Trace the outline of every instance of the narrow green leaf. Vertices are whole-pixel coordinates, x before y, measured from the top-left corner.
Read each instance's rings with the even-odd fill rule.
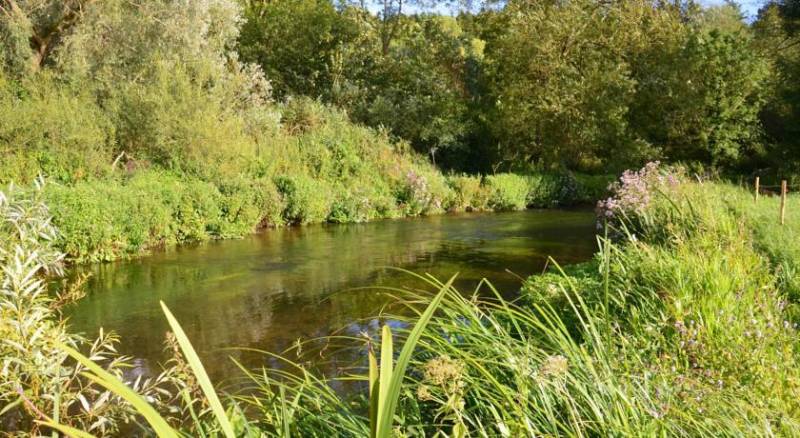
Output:
[[[59,424],[55,422],[49,421],[50,422],[37,421],[38,424],[48,427],[57,431],[69,437],[76,438],[95,438],[95,436],[86,432],[74,428],[69,426]]]
[[[150,425],[158,436],[162,438],[177,438],[178,434],[172,429],[163,417],[139,395],[128,387],[120,380],[75,350],[63,344],[57,344],[63,350],[70,356],[90,370],[92,373],[84,372],[83,375],[128,401],[146,420]]]
[[[407,338],[399,356],[388,386],[384,392],[382,387],[380,392],[386,395],[380,406],[382,408],[379,412],[376,437],[381,438],[391,438],[393,418],[400,394],[405,372],[409,363],[415,347],[420,338],[422,333],[442,300],[449,290],[457,274],[449,279],[432,300],[417,322]],[[381,369],[381,383],[383,383],[383,369]]]
[[[20,398],[15,401],[10,403],[9,403],[1,409],[0,410],[0,416],[4,415],[6,413],[17,406],[23,403],[23,400],[24,399]]]
[[[379,373],[378,363],[371,343],[368,350],[369,368],[369,374],[368,378],[369,382],[369,397],[370,431],[370,437],[375,437],[376,433],[376,424],[378,409],[378,403]]]
[[[287,403],[285,395],[285,389],[282,385],[279,389],[280,399],[281,400],[280,405],[281,410],[282,418],[281,422],[283,427],[283,438],[291,438],[290,425],[292,420],[287,407]]]
[[[187,361],[189,364],[214,414],[217,419],[224,434],[228,438],[235,438],[233,428],[208,376],[199,358],[182,328],[163,301],[160,302],[163,311]]]
[[[382,329],[381,352],[381,357],[378,381],[379,381],[378,394],[378,410],[377,414],[379,419],[385,414],[385,410],[388,406],[386,403],[392,375],[393,363],[393,342],[391,330],[388,325],[384,325]],[[381,432],[379,421],[375,432],[380,436]]]

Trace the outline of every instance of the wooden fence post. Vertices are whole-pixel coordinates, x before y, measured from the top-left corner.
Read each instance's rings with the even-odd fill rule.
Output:
[[[759,198],[760,184],[760,178],[761,177],[757,176],[755,178],[755,185],[754,198],[755,202],[757,202]]]
[[[785,222],[785,208],[787,193],[787,184],[786,180],[781,180],[781,191],[780,214],[780,222],[783,226]]]

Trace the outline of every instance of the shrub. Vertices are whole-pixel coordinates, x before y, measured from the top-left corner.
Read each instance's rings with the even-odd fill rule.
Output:
[[[490,193],[488,203],[490,207],[498,211],[509,210],[521,210],[527,207],[529,187],[528,183],[524,177],[516,174],[505,173],[488,176],[485,179],[485,183]]]
[[[571,175],[575,178],[578,188],[576,196],[576,202],[580,203],[593,204],[607,196],[609,192],[609,185],[617,178],[613,175],[609,174],[590,175],[579,173],[574,173]]]
[[[220,188],[209,182],[159,171],[144,171],[128,177],[110,180],[80,182],[72,186],[51,184],[47,188],[45,196],[52,209],[55,224],[63,231],[58,245],[73,259],[98,261],[138,255],[154,247],[161,247],[189,241],[199,241],[223,237],[237,237],[252,232],[260,224],[282,224],[283,203],[272,181],[261,180],[231,180]]]
[[[283,215],[285,207],[282,197],[274,183],[270,179],[262,178],[247,180],[242,177],[232,179],[226,179],[220,184],[219,189],[222,195],[221,202],[222,226],[214,233],[219,237],[238,237],[252,232],[256,227],[279,226],[284,224]]]
[[[451,175],[447,177],[447,182],[453,193],[453,200],[451,208],[455,210],[480,210],[486,208],[486,199],[482,196],[483,194],[481,183],[481,179],[479,176],[461,175]]]
[[[60,241],[61,248],[71,257],[82,260],[110,260],[140,253],[148,248],[190,240],[204,240],[208,238],[206,230],[207,218],[216,214],[214,194],[208,185],[195,184],[189,189],[179,179],[158,173],[148,172],[137,176],[128,181],[86,181],[71,186],[49,185],[45,195],[48,203],[53,206],[54,222],[62,231],[64,237]]]
[[[25,184],[31,183],[40,173],[53,180],[68,182],[104,175],[108,172],[114,159],[111,147],[114,140],[114,129],[108,118],[96,104],[88,93],[74,91],[43,76],[15,88],[10,82],[0,81],[0,168],[0,184],[16,183]]]
[[[442,212],[449,203],[452,196],[452,192],[441,174],[432,169],[420,166],[409,168],[399,182],[396,195],[406,215],[412,216]]]
[[[526,199],[527,205],[531,207],[542,208],[570,204],[576,191],[574,181],[569,176],[545,173],[537,173],[525,175],[526,182],[528,187],[528,193]]]
[[[294,175],[280,176],[275,179],[275,183],[285,202],[283,217],[289,223],[307,224],[313,222],[321,222],[327,220],[331,210],[331,197],[329,187],[317,180],[306,175]]]
[[[116,139],[128,154],[138,159],[146,159],[166,169],[186,172],[196,176],[208,178],[220,175],[227,176],[236,176],[245,165],[246,160],[254,155],[256,149],[253,140],[247,136],[245,121],[235,113],[226,109],[214,92],[197,83],[185,67],[162,61],[153,66],[147,81],[126,83],[119,86],[104,105],[115,109],[112,116],[117,129]]]
[[[48,288],[50,280],[63,276],[63,255],[54,246],[58,233],[51,223],[48,209],[42,202],[40,189],[25,193],[19,190],[0,191],[0,307],[0,360],[3,370],[0,374],[0,402],[3,406],[0,421],[5,431],[20,436],[42,436],[43,429],[37,422],[45,419],[41,413],[58,419],[66,425],[83,429],[99,436],[118,435],[122,424],[130,421],[135,415],[133,407],[95,381],[85,375],[86,368],[69,359],[62,347],[82,348],[107,372],[119,378],[134,364],[116,352],[117,337],[101,329],[98,338],[91,341],[67,332],[66,320],[60,316],[61,309],[83,296],[82,283],[87,278],[79,276],[75,282],[63,282],[61,287]],[[181,400],[177,394],[187,386],[176,377],[175,368],[169,368],[154,379],[138,379],[128,384],[156,407],[164,411],[179,412]]]
[[[667,188],[676,186],[680,179],[680,175],[659,167],[659,161],[647,163],[642,169],[635,171],[626,170],[616,183],[609,188],[614,195],[606,199],[598,201],[598,213],[605,218],[611,218],[617,216],[627,216],[631,217],[642,216],[659,192]]]

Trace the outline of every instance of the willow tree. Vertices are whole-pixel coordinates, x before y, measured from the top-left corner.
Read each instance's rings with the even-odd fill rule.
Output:
[[[51,55],[73,28],[83,19],[86,10],[96,0],[0,0],[0,41],[3,45],[5,62],[8,68],[18,74],[34,72],[39,70],[51,61]]]

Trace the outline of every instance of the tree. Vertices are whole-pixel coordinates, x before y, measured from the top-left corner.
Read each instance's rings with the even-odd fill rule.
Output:
[[[764,57],[770,61],[772,72],[770,76],[768,100],[760,116],[763,125],[765,129],[768,145],[761,158],[763,165],[796,172],[800,169],[800,116],[800,2],[795,0],[769,2],[759,10],[758,18],[753,25],[757,43]]]
[[[339,67],[341,78],[333,96],[335,102],[347,108],[355,119],[373,126],[384,126],[394,134],[408,140],[417,150],[426,154],[436,163],[437,152],[462,148],[468,131],[467,108],[470,95],[466,86],[469,63],[481,61],[483,48],[481,42],[464,33],[456,19],[449,17],[420,15],[400,18],[402,26],[386,54],[375,49],[374,32],[372,42],[368,39],[344,47],[342,54],[343,63]]]
[[[494,117],[495,134],[507,160],[512,162],[587,168],[601,166],[613,156],[636,160],[636,153],[626,128],[627,104],[635,90],[625,52],[629,40],[635,36],[641,37],[639,24],[626,22],[625,9],[616,3],[607,4],[581,0],[567,2],[522,0],[509,3],[505,10],[507,30],[488,51],[493,95],[496,102]]]
[[[768,72],[766,64],[754,49],[748,35],[734,25],[735,19],[710,18],[691,4],[662,3],[654,5],[648,1],[616,1],[601,3],[589,0],[564,2],[521,1],[511,2],[503,13],[508,15],[507,30],[488,53],[492,70],[492,93],[496,97],[495,134],[508,160],[514,162],[588,169],[619,169],[657,158],[674,161],[696,160],[715,165],[732,164],[743,149],[756,147],[760,137],[758,113],[763,103],[764,81]]]
[[[4,57],[8,68],[18,74],[28,73],[38,71],[51,60],[51,55],[71,29],[83,18],[86,8],[90,7],[94,0],[0,0],[0,41],[5,49]]]
[[[265,1],[257,0],[248,2],[245,12],[245,19],[239,39],[239,51],[244,61],[258,63],[272,83],[276,96],[305,95],[316,97],[328,95],[332,85],[332,62],[341,45],[352,41],[357,35],[358,29],[347,14],[339,14],[330,0]]]
[[[761,130],[758,115],[764,103],[765,82],[768,74],[768,66],[753,48],[751,38],[742,31],[729,32],[718,29],[688,28],[679,45],[669,52],[659,51],[642,64],[635,77],[639,85],[631,113],[631,125],[637,136],[659,148],[662,159],[670,161],[697,161],[714,165],[733,165],[743,152],[757,148],[761,139]],[[656,63],[648,62],[657,56]]]

